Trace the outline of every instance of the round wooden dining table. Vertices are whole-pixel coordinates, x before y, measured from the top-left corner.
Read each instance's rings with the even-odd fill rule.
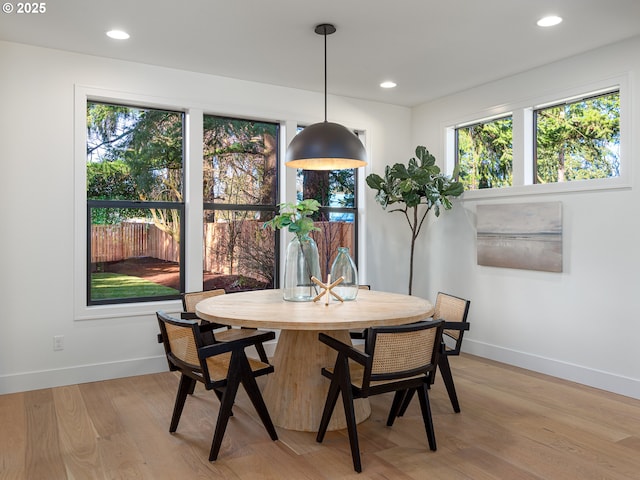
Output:
[[[370,290],[359,290],[356,300],[341,302],[334,300],[327,305],[323,300],[316,302],[299,302],[283,301],[283,291],[271,289],[222,295],[203,300],[196,305],[196,313],[202,319],[227,325],[254,328],[281,329],[273,360],[275,372],[267,376],[263,396],[274,424],[285,429],[304,431],[317,431],[327,395],[329,380],[323,377],[320,372],[322,367],[333,367],[336,356],[334,351],[318,340],[318,332],[323,332],[345,343],[351,344],[349,330],[378,326],[407,324],[425,319],[433,315],[433,305],[427,300],[414,296]],[[368,399],[359,399],[355,405],[356,420],[360,422],[369,417],[371,411]],[[346,427],[343,409],[335,408],[328,430],[338,430]]]

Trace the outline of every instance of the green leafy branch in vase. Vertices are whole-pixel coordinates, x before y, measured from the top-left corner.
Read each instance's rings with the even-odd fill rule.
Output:
[[[318,211],[320,205],[318,201],[314,199],[301,200],[298,204],[288,203],[282,203],[278,205],[280,213],[268,221],[263,224],[263,228],[269,227],[276,229],[288,228],[289,232],[295,234],[301,243],[305,240],[309,239],[309,232],[321,230],[314,225],[313,220],[309,217]]]
[[[296,204],[290,203],[282,203],[278,205],[280,213],[268,221],[263,224],[263,228],[281,229],[286,228],[297,237],[300,250],[304,259],[310,284],[317,293],[317,286],[311,282],[312,273],[310,267],[312,261],[307,257],[312,250],[309,248],[303,248],[304,244],[309,244],[312,240],[309,234],[313,231],[321,230],[315,226],[314,221],[310,217],[319,210],[320,204],[316,199],[305,199]]]

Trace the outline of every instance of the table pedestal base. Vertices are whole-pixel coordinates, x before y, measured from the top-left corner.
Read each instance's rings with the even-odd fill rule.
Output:
[[[319,331],[291,330],[281,330],[273,361],[275,372],[267,376],[267,381],[263,394],[264,399],[273,422],[276,426],[291,430],[316,432],[319,426],[330,381],[321,374],[321,367],[334,367],[337,353],[318,340]],[[329,431],[347,428],[342,401],[339,397],[328,427]],[[358,423],[369,417],[371,411],[368,399],[359,399],[354,402],[356,419]],[[351,343],[348,330],[323,332],[345,343]]]

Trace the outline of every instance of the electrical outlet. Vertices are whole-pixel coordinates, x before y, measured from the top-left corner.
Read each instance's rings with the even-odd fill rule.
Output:
[[[64,336],[62,335],[57,335],[53,337],[53,350],[55,351],[59,351],[64,349]]]

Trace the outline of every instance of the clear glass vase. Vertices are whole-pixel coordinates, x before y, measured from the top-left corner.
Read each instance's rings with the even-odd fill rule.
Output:
[[[310,279],[314,276],[319,279],[321,278],[318,249],[314,240],[308,237],[304,237],[301,239],[294,237],[288,245],[286,254],[285,263],[283,295],[284,300],[301,302],[310,301],[320,292],[320,288]]]
[[[359,286],[357,269],[353,260],[349,254],[349,249],[346,247],[339,247],[337,255],[332,265],[330,274],[332,282],[336,281],[339,277],[343,276],[343,281],[332,290],[346,301],[355,299],[358,293]]]

